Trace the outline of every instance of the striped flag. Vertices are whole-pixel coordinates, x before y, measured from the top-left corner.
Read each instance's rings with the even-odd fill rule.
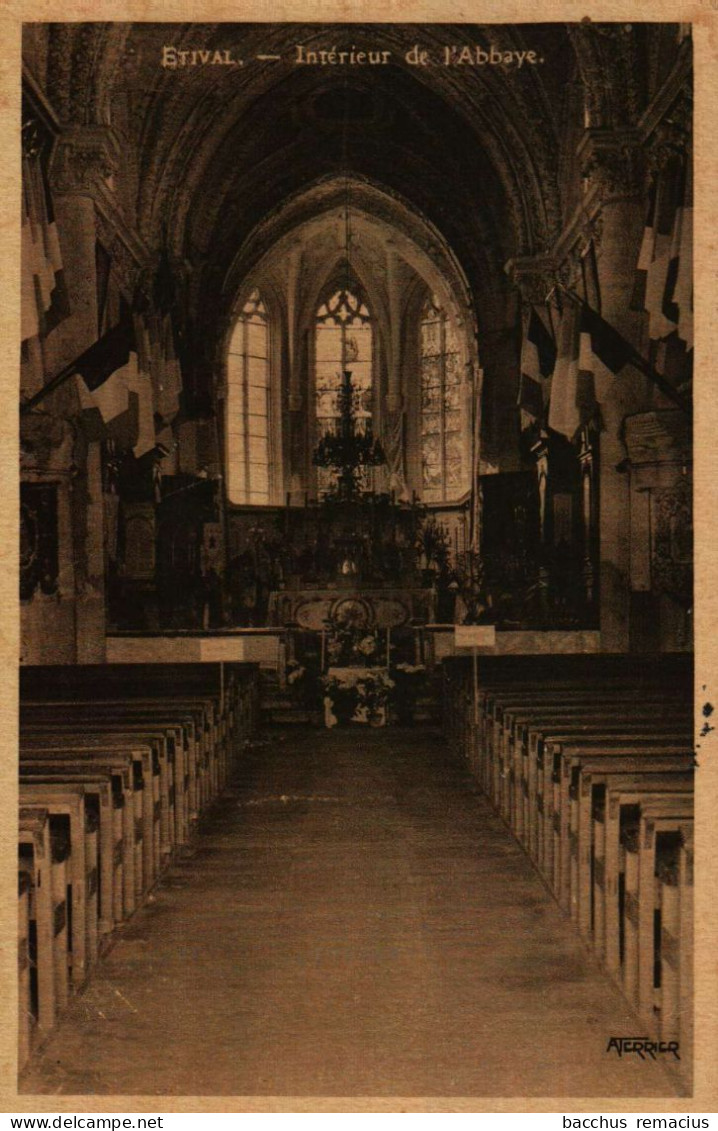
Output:
[[[689,165],[686,169],[682,201],[676,209],[673,225],[670,256],[663,299],[663,314],[677,332],[679,339],[684,342],[688,352],[693,348],[693,236],[692,171]]]
[[[556,345],[553,336],[534,307],[531,306],[522,342],[519,391],[517,404],[521,412],[522,428],[529,426],[533,421],[542,419],[550,396],[551,378],[555,367],[557,354]]]
[[[129,409],[129,388],[137,367],[137,356],[134,329],[131,314],[126,304],[122,303],[119,321],[108,330],[73,363],[73,368],[78,377],[76,384],[81,406],[84,411],[98,413],[105,426]]]
[[[45,335],[70,313],[59,240],[52,203],[52,197],[40,157],[24,157],[23,162],[21,247],[21,337],[23,341],[39,335]]]
[[[552,382],[548,416],[548,425],[552,430],[562,434],[571,439],[583,422],[579,404],[579,374],[580,304],[567,297],[563,306],[557,337],[558,345],[556,362]]]
[[[632,309],[645,310],[649,316],[648,334],[651,341],[662,341],[677,330],[682,319],[683,340],[692,342],[692,210],[689,204],[689,169],[676,162],[661,172],[651,185],[648,213],[637,266]]]

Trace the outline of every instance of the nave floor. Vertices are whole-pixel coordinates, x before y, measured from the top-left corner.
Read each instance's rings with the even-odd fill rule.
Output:
[[[134,917],[20,1082],[21,1093],[152,1095],[441,1096],[680,1095],[678,1083],[657,1063],[605,1053],[609,1037],[641,1035],[617,992],[599,971],[526,859],[436,732],[426,729],[272,731],[248,756],[242,777],[225,795],[198,837],[193,853],[169,870],[148,904]]]

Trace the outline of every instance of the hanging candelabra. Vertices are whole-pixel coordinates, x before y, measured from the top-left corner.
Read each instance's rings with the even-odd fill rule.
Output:
[[[363,468],[381,466],[387,462],[380,439],[374,437],[370,421],[363,433],[356,430],[356,414],[354,404],[355,395],[350,370],[343,373],[342,382],[338,395],[339,421],[338,430],[325,433],[320,439],[313,456],[313,462],[316,466],[334,469],[337,474],[337,495],[343,501],[355,500],[361,493],[361,476]]]

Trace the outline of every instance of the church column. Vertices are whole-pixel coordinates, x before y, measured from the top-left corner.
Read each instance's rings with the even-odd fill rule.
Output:
[[[306,422],[303,415],[304,399],[302,392],[303,367],[306,362],[303,348],[304,336],[298,334],[298,323],[299,288],[303,249],[301,241],[297,240],[293,244],[289,253],[287,271],[287,341],[289,434],[287,447],[288,467],[287,481],[289,498],[292,505],[300,505],[304,498],[305,485],[302,471],[306,457],[303,440],[306,434]]]
[[[387,251],[387,284],[389,303],[390,337],[388,356],[388,382],[383,436],[387,465],[388,488],[400,498],[408,497],[405,474],[404,453],[404,400],[401,389],[402,353],[401,298],[399,272],[400,260],[394,244],[388,240]]]
[[[642,172],[636,134],[630,130],[608,130],[588,128],[578,149],[586,195],[596,200],[601,233],[597,259],[602,317],[640,350],[642,315],[629,307],[643,227]],[[646,377],[627,366],[620,373],[601,402],[602,426],[599,463],[600,599],[601,646],[605,651],[629,651],[631,599],[630,571],[631,537],[629,483],[623,469],[626,451],[623,439],[623,426],[626,415],[650,404],[650,391]]]
[[[547,256],[537,257],[524,257],[511,260],[506,267],[507,272],[521,293],[521,334],[525,333],[532,307],[544,308],[548,296],[555,285],[556,271],[554,259]],[[542,547],[549,545],[551,523],[548,517],[550,477],[551,467],[549,437],[546,429],[545,402],[544,398],[544,410],[540,416],[535,418],[531,427],[531,453],[536,466],[539,502],[539,528]],[[547,585],[547,578],[542,575],[541,582],[544,589]],[[541,411],[537,405],[536,411]]]
[[[45,340],[44,347],[46,377],[56,374],[98,339],[96,252],[98,207],[109,213],[115,209],[113,179],[119,163],[119,151],[113,133],[105,126],[75,127],[65,130],[56,140],[50,171],[54,208],[60,238],[70,313]],[[69,521],[64,528],[72,546],[75,613],[75,662],[102,662],[105,657],[105,613],[102,486],[100,444],[93,438],[76,446],[77,471],[70,484]],[[74,382],[70,382],[50,398],[52,408],[63,414],[74,414],[78,410]]]
[[[52,157],[50,175],[57,226],[60,236],[65,278],[71,310],[70,316],[61,322],[47,340],[45,358],[47,375],[52,375],[71,362],[97,339],[98,325],[96,269],[97,207],[96,200],[103,187],[112,192],[112,181],[118,165],[119,157],[117,143],[107,127],[87,127],[72,127],[58,137]]]

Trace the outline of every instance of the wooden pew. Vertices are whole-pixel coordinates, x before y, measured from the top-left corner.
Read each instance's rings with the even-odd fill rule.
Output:
[[[136,908],[138,895],[135,884],[137,869],[137,854],[135,848],[135,822],[133,796],[137,779],[134,771],[136,751],[130,751],[124,748],[98,750],[83,747],[79,743],[53,747],[51,739],[33,743],[29,740],[21,745],[21,771],[25,772],[29,784],[36,778],[45,775],[62,776],[69,780],[86,768],[91,775],[104,773],[113,786],[112,805],[113,874],[112,889],[114,922],[119,922],[133,914]],[[108,823],[106,819],[100,836],[106,853],[109,838]],[[102,872],[106,877],[106,866]]]
[[[553,743],[595,737],[616,741],[623,737],[628,741],[646,735],[668,733],[690,740],[690,717],[669,714],[665,721],[653,707],[609,703],[597,714],[591,705],[582,711],[576,707],[570,712],[533,715],[521,721],[522,761],[522,778],[521,791],[525,796],[525,817],[520,825],[527,850],[542,872],[551,873],[553,847],[550,822],[552,809],[550,793],[556,767],[551,764],[547,752]]]
[[[620,807],[636,807],[648,800],[676,794],[693,794],[694,772],[669,769],[660,774],[643,772],[639,765],[630,773],[586,774],[586,782],[590,789],[590,834],[584,834],[584,822],[588,817],[587,790],[583,790],[579,815],[579,866],[590,873],[590,904],[592,911],[592,940],[597,955],[606,964],[611,953],[610,965],[614,972],[619,969],[618,936],[619,931],[618,882],[620,851]]]
[[[178,702],[175,708],[163,701],[135,700],[127,703],[112,701],[95,701],[85,704],[50,703],[26,705],[21,717],[21,726],[83,723],[89,715],[94,727],[105,724],[104,733],[114,724],[117,728],[134,728],[133,733],[139,733],[143,725],[163,729],[167,750],[168,773],[163,784],[165,791],[165,810],[163,826],[163,843],[166,848],[188,844],[192,823],[215,796],[226,765],[226,750],[213,721],[213,704],[209,701]],[[173,827],[168,825],[170,807],[173,814]]]
[[[576,673],[559,664],[560,681],[542,669],[543,657],[534,664],[505,665],[480,662],[484,682],[475,696],[470,663],[450,661],[443,686],[447,735],[518,840],[527,849],[562,905],[573,914],[581,931],[607,965],[612,961],[621,988],[640,1013],[651,1036],[680,1041],[682,1061],[691,1061],[692,930],[692,847],[690,837],[693,783],[693,737],[691,661],[648,664],[648,679],[639,667],[635,679],[630,656],[616,665],[596,656],[595,680],[586,657],[577,658]],[[635,806],[640,814],[634,844],[620,846],[618,812],[628,813]],[[669,857],[666,845],[679,835],[680,849]]]
[[[502,761],[504,748],[511,742],[517,712],[520,718],[537,712],[563,709],[564,713],[575,711],[584,712],[591,704],[597,713],[613,705],[625,704],[635,708],[639,702],[644,705],[653,704],[659,711],[666,702],[666,692],[660,689],[646,690],[640,700],[636,699],[635,689],[627,688],[624,683],[605,682],[593,688],[567,681],[559,686],[538,687],[534,685],[517,688],[487,688],[483,693],[482,709],[478,714],[483,767],[481,784],[496,805],[500,806],[500,785],[503,770]]]
[[[29,1058],[35,1021],[31,980],[30,949],[30,908],[32,877],[29,870],[21,869],[18,873],[18,1069],[21,1071]]]
[[[487,750],[492,767],[491,795],[499,812],[507,818],[509,813],[509,788],[514,732],[517,719],[525,721],[548,716],[561,710],[565,716],[593,714],[604,720],[614,710],[639,710],[641,706],[654,709],[659,714],[665,707],[665,697],[658,694],[637,702],[634,692],[629,689],[600,687],[596,689],[549,689],[525,697],[503,696],[494,700],[494,717]]]
[[[114,927],[113,903],[115,839],[114,800],[110,768],[106,767],[85,772],[78,768],[76,761],[60,762],[23,760],[20,765],[20,785],[46,782],[55,785],[78,786],[84,790],[86,827],[85,832],[87,925],[86,956],[88,968],[97,960],[101,938],[111,933]],[[121,872],[117,884],[122,895]],[[119,832],[121,853],[122,828],[120,823]]]
[[[690,737],[692,720],[690,713],[682,711],[671,713],[669,721],[652,706],[613,706],[597,715],[588,708],[584,716],[574,710],[568,716],[564,711],[537,719],[518,720],[516,741],[521,743],[522,762],[520,791],[522,795],[524,814],[521,820],[522,842],[537,865],[542,859],[543,844],[544,760],[544,745],[554,737],[579,737],[591,730],[598,731],[607,737],[637,734],[653,721],[659,720],[663,730],[667,721],[685,729],[686,739]]]
[[[136,877],[134,883],[138,893],[145,889],[156,871],[154,835],[155,805],[159,799],[160,857],[162,862],[171,856],[176,844],[175,802],[173,749],[163,729],[154,729],[145,724],[124,723],[120,720],[110,722],[104,719],[90,723],[83,720],[82,715],[60,717],[54,724],[48,721],[24,722],[20,728],[21,748],[53,747],[101,752],[106,749],[117,755],[124,749],[132,756],[133,793],[127,800],[136,825],[136,836],[133,830],[132,843],[143,845],[146,828],[152,827],[152,841],[143,846],[135,863]],[[158,771],[159,783],[154,779]]]
[[[682,735],[654,735],[613,740],[595,737],[551,743],[553,757],[559,754],[561,765],[559,782],[553,784],[551,824],[554,834],[553,871],[546,877],[552,885],[559,902],[576,920],[580,918],[578,872],[579,795],[581,774],[648,772],[664,773],[673,770],[689,772],[693,764],[693,756],[688,751]]]
[[[649,756],[655,762],[658,758],[657,773],[673,767],[688,771],[694,763],[683,730],[662,732],[651,726],[645,733],[634,733],[629,737],[614,736],[602,737],[601,733],[589,733],[578,738],[573,734],[551,736],[544,743],[543,837],[540,844],[539,868],[554,891],[559,902],[566,910],[570,910],[570,860],[578,851],[578,830],[576,805],[581,767],[589,773],[587,761],[602,758],[609,759],[599,767],[619,770],[622,758],[626,773],[631,772],[640,760],[641,767],[646,768]]]
[[[212,768],[215,791],[225,783],[230,760],[241,755],[241,743],[256,726],[258,717],[258,678],[256,665],[223,663],[179,664],[148,664],[81,665],[68,669],[51,666],[23,668],[21,672],[21,704],[46,701],[81,702],[108,700],[123,703],[150,698],[172,706],[182,700],[213,700],[215,713],[214,724],[222,741],[216,750],[221,759]],[[243,723],[247,733],[239,733]]]
[[[641,803],[634,836],[622,835],[622,845],[624,850],[623,895],[619,925],[623,939],[623,953],[621,967],[624,992],[647,1024],[654,1025],[656,1003],[654,989],[656,966],[656,880],[657,838],[666,834],[691,835],[693,819],[693,799],[689,796],[670,796]]]
[[[71,983],[76,989],[83,984],[87,975],[87,953],[86,898],[87,884],[85,794],[83,786],[69,782],[21,781],[19,794],[21,806],[41,805],[49,811],[52,848],[52,862],[51,879],[54,907],[55,996],[59,1007],[64,1009],[69,998],[68,966],[71,967]]]
[[[515,716],[513,734],[507,741],[512,743],[510,750],[512,787],[506,816],[517,837],[527,848],[535,859],[538,855],[538,833],[536,824],[533,820],[538,789],[538,748],[557,731],[562,734],[573,733],[578,737],[591,732],[603,734],[607,737],[629,736],[649,730],[652,725],[661,730],[677,730],[681,725],[688,739],[691,732],[691,716],[671,710],[663,710],[660,704],[636,704],[607,701],[598,710],[593,703],[581,708],[577,706],[540,709]]]
[[[21,866],[26,869],[31,878],[30,919],[30,964],[31,992],[36,1009],[36,1030],[39,1037],[44,1037],[54,1027],[56,1012],[54,946],[54,922],[51,879],[52,855],[49,812],[45,807],[23,806],[19,813],[19,842]]]

